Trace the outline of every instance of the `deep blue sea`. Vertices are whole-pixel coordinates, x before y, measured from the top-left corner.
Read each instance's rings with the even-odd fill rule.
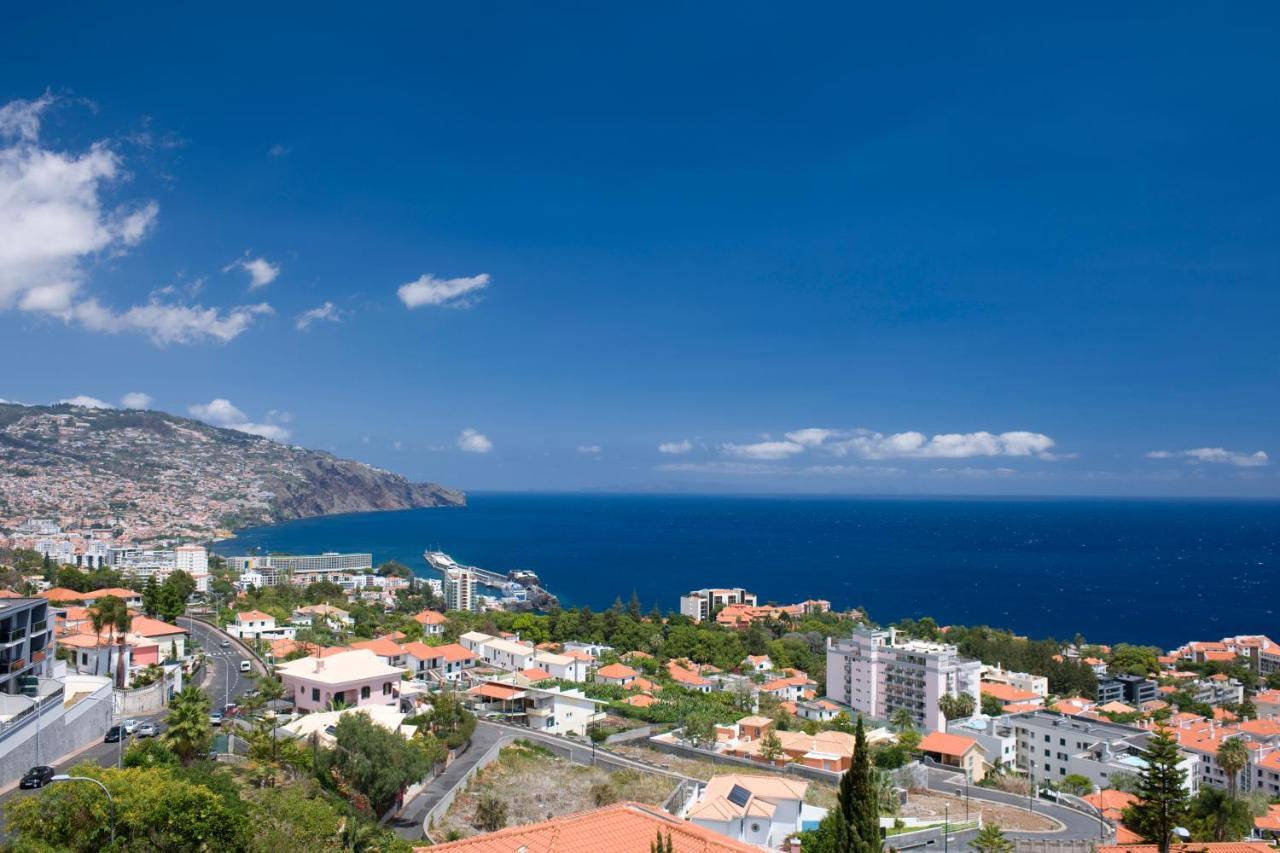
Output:
[[[636,590],[647,608],[676,609],[681,592],[708,586],[741,586],[777,603],[824,597],[838,607],[863,606],[879,622],[930,615],[941,623],[988,624],[1036,637],[1072,638],[1078,631],[1092,642],[1131,641],[1171,647],[1187,640],[1245,633],[1280,633],[1280,503],[1045,499],[895,499],[529,494],[470,494],[468,507],[331,516],[250,529],[217,546],[218,553],[372,551],[376,563],[394,558],[431,577],[421,554],[427,547],[442,549],[461,562],[495,570],[534,569],[563,603],[603,608]]]

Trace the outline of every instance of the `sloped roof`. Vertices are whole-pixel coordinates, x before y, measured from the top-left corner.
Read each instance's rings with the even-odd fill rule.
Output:
[[[930,752],[957,757],[963,756],[971,749],[978,745],[977,741],[972,738],[938,731],[934,731],[925,736],[918,745],[919,751]]]
[[[470,853],[513,853],[522,849],[527,853],[636,853],[648,850],[656,837],[670,835],[675,853],[760,853],[758,848],[739,842],[670,815],[655,806],[627,802],[527,825],[512,827],[488,834],[426,848],[415,848],[415,853],[458,851]]]

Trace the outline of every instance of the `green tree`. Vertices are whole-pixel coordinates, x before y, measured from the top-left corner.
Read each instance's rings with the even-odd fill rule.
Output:
[[[685,718],[684,727],[684,738],[697,746],[715,741],[716,716],[714,712],[704,707],[699,707]]]
[[[972,695],[968,693],[959,693],[957,694],[947,694],[939,698],[938,705],[946,720],[966,718],[973,715],[975,708],[975,703]]]
[[[1015,846],[1011,841],[1006,838],[1000,826],[995,823],[987,823],[983,827],[969,844],[970,848],[980,853],[1012,853]]]
[[[771,729],[765,733],[761,740],[759,751],[761,756],[768,762],[773,763],[784,754],[783,744],[777,734]]]
[[[992,717],[1001,716],[1003,712],[1004,703],[998,698],[989,694],[983,693],[981,696],[981,710],[983,714]]]
[[[1091,780],[1087,777],[1080,774],[1070,774],[1063,778],[1059,783],[1058,788],[1063,792],[1083,797],[1093,792],[1094,786]]]
[[[890,722],[894,730],[900,734],[907,731],[911,731],[915,730],[915,721],[913,716],[909,710],[904,707],[900,707],[893,712],[890,718]]]
[[[852,765],[841,778],[837,796],[838,807],[844,826],[837,835],[838,853],[880,853],[881,844],[877,787],[872,768],[871,754],[866,741],[863,719],[859,716],[855,728],[855,741]]]
[[[487,832],[492,832],[504,827],[507,822],[507,807],[505,802],[490,793],[480,797],[477,803],[474,821],[476,827]]]
[[[70,774],[98,779],[108,788],[115,803],[116,848],[109,847],[110,815],[108,802],[97,787],[86,783],[53,785],[42,790],[39,795],[11,800],[5,807],[6,830],[20,840],[25,849],[86,851],[98,851],[110,849],[155,851],[202,850],[236,851],[245,849],[247,825],[242,814],[230,808],[224,798],[207,787],[187,781],[166,767],[104,768],[91,764],[80,764]]]
[[[156,738],[145,738],[133,742],[124,753],[123,764],[125,768],[138,767],[173,767],[179,764],[178,757],[173,751],[163,740]]]
[[[1151,738],[1143,755],[1146,765],[1140,772],[1137,792],[1138,800],[1123,811],[1123,823],[1149,843],[1157,845],[1162,853],[1168,853],[1173,831],[1186,818],[1188,807],[1188,795],[1183,786],[1186,774],[1179,766],[1181,755],[1176,742],[1167,728],[1160,727]]]
[[[125,686],[124,643],[126,635],[131,626],[132,618],[124,601],[116,596],[108,595],[98,599],[89,611],[91,624],[98,635],[105,629],[109,631],[109,645],[118,643],[116,654],[116,686],[122,690]]]
[[[153,618],[159,615],[160,609],[160,587],[153,573],[148,578],[143,590],[143,611],[145,615]]]
[[[1227,776],[1229,794],[1232,799],[1236,798],[1239,773],[1244,770],[1248,763],[1249,754],[1241,738],[1235,737],[1223,741],[1216,754],[1216,761]]]
[[[195,685],[189,684],[171,700],[169,712],[166,718],[164,740],[183,763],[188,764],[197,757],[207,754],[212,742],[212,729],[209,717],[211,706],[208,696]]]
[[[1239,841],[1251,834],[1254,827],[1254,814],[1247,803],[1220,789],[1206,786],[1202,788],[1196,798],[1191,802],[1189,810],[1189,827],[1196,840],[1214,842]]]
[[[366,714],[354,713],[343,715],[337,724],[335,734],[336,748],[323,752],[318,760],[317,770],[322,779],[348,785],[366,799],[373,816],[380,816],[390,808],[408,785],[420,780],[432,769],[433,761],[422,744],[414,740],[406,740],[397,732],[389,731],[373,723]]]
[[[1159,670],[1158,657],[1160,653],[1159,648],[1119,643],[1113,649],[1108,668],[1111,672],[1143,676]]]

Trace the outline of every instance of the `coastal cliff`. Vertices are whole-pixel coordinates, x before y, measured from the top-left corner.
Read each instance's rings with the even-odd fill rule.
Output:
[[[2,403],[0,407],[0,529],[32,517],[53,517],[78,524],[134,531],[145,541],[211,538],[228,529],[328,514],[465,505],[464,493],[433,483],[416,483],[372,465],[156,411],[108,409],[66,405],[30,406]]]

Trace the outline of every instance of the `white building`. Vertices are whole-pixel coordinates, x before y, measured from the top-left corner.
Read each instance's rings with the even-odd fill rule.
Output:
[[[328,580],[336,581],[346,573],[372,571],[372,553],[347,553],[327,552],[319,555],[288,555],[236,556],[227,558],[228,566],[239,573],[242,579],[247,571],[255,571],[262,576],[262,586],[271,586],[286,583],[305,586],[317,581]]]
[[[194,576],[208,573],[208,551],[201,545],[182,545],[174,549],[176,569]]]
[[[757,596],[741,588],[709,588],[693,591],[680,597],[680,613],[687,616],[697,623],[709,618],[715,609],[731,604],[742,604],[750,606],[757,606]]]
[[[252,610],[237,613],[234,621],[225,626],[226,634],[245,640],[263,639],[261,640],[292,639],[296,636],[296,629],[292,626],[277,626],[275,618],[269,614],[259,611]]]
[[[1025,673],[1009,671],[997,666],[988,666],[984,665],[981,676],[982,680],[992,683],[1005,685],[1021,691],[1033,693],[1042,697],[1048,697],[1048,681],[1047,677]]]
[[[446,610],[469,611],[475,610],[477,605],[476,590],[476,577],[474,571],[467,568],[458,567],[448,569],[444,572],[443,583],[443,594],[446,604]]]
[[[778,849],[786,838],[801,829],[804,822],[820,820],[827,810],[804,805],[803,800],[808,785],[807,781],[771,776],[733,774],[714,776],[700,787],[685,815],[690,822],[735,840],[771,850]]]
[[[1065,715],[1050,711],[1034,711],[1001,718],[1004,724],[1011,728],[1017,743],[1016,767],[1038,782],[1057,781],[1074,774],[1086,776],[1099,788],[1112,788],[1112,779],[1118,772],[1136,776],[1146,765],[1142,755],[1152,735],[1150,731],[1115,723]],[[1198,759],[1182,750],[1184,758],[1178,766],[1186,772],[1186,787],[1194,795],[1199,789]],[[966,730],[965,735],[976,736]]]
[[[889,720],[898,709],[906,709],[918,725],[928,732],[945,730],[945,720],[938,703],[943,696],[967,694],[972,697],[975,709],[980,707],[980,662],[961,658],[955,646],[915,640],[900,641],[895,630],[873,630],[858,628],[849,639],[837,642],[829,638],[827,648],[827,697],[879,720]]]
[[[571,656],[540,651],[534,655],[534,666],[544,670],[554,677],[560,679],[577,682],[585,682],[591,665],[580,658]]]

